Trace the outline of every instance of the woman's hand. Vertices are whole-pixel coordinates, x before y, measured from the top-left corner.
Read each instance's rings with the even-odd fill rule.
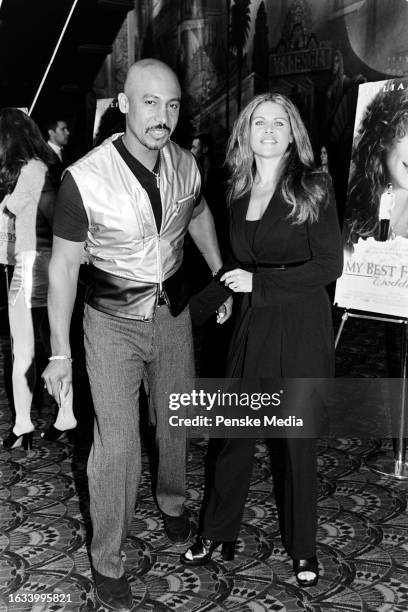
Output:
[[[239,292],[248,293],[252,292],[253,277],[253,273],[246,271],[242,269],[235,269],[225,273],[221,276],[220,281],[224,282],[226,286],[235,292]]]

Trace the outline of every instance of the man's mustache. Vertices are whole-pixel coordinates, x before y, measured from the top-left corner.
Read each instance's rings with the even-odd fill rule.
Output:
[[[164,124],[158,124],[150,127],[145,131],[148,132],[152,130],[166,130],[170,133],[170,129],[166,124],[162,123]]]

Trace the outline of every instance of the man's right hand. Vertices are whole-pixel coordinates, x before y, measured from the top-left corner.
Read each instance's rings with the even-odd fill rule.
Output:
[[[84,248],[84,242],[73,242],[54,235],[52,255],[49,267],[48,312],[51,333],[50,340],[51,348],[54,358],[49,363],[42,375],[46,388],[60,406],[68,395],[72,382],[72,365],[69,357],[71,353],[69,340],[70,324],[76,295],[79,270]],[[59,356],[65,356],[68,358],[54,359]]]
[[[45,383],[48,393],[53,396],[58,405],[60,406],[67,396],[72,384],[72,365],[70,360],[66,359],[50,361],[48,365],[42,374],[42,377]]]

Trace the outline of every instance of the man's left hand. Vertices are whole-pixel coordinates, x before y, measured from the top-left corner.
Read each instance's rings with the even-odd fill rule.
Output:
[[[217,310],[217,316],[216,320],[218,324],[224,324],[230,317],[232,313],[233,298],[231,296],[227,298],[227,299]]]
[[[253,273],[247,271],[242,269],[235,269],[227,272],[221,276],[220,281],[224,282],[226,286],[230,289],[235,292],[249,293],[252,292],[253,277]]]

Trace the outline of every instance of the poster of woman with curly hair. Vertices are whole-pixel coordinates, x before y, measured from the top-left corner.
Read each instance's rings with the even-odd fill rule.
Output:
[[[344,273],[337,283],[335,301],[338,306],[396,316],[408,317],[408,79],[394,79],[360,85],[356,115],[343,234],[344,238]]]

